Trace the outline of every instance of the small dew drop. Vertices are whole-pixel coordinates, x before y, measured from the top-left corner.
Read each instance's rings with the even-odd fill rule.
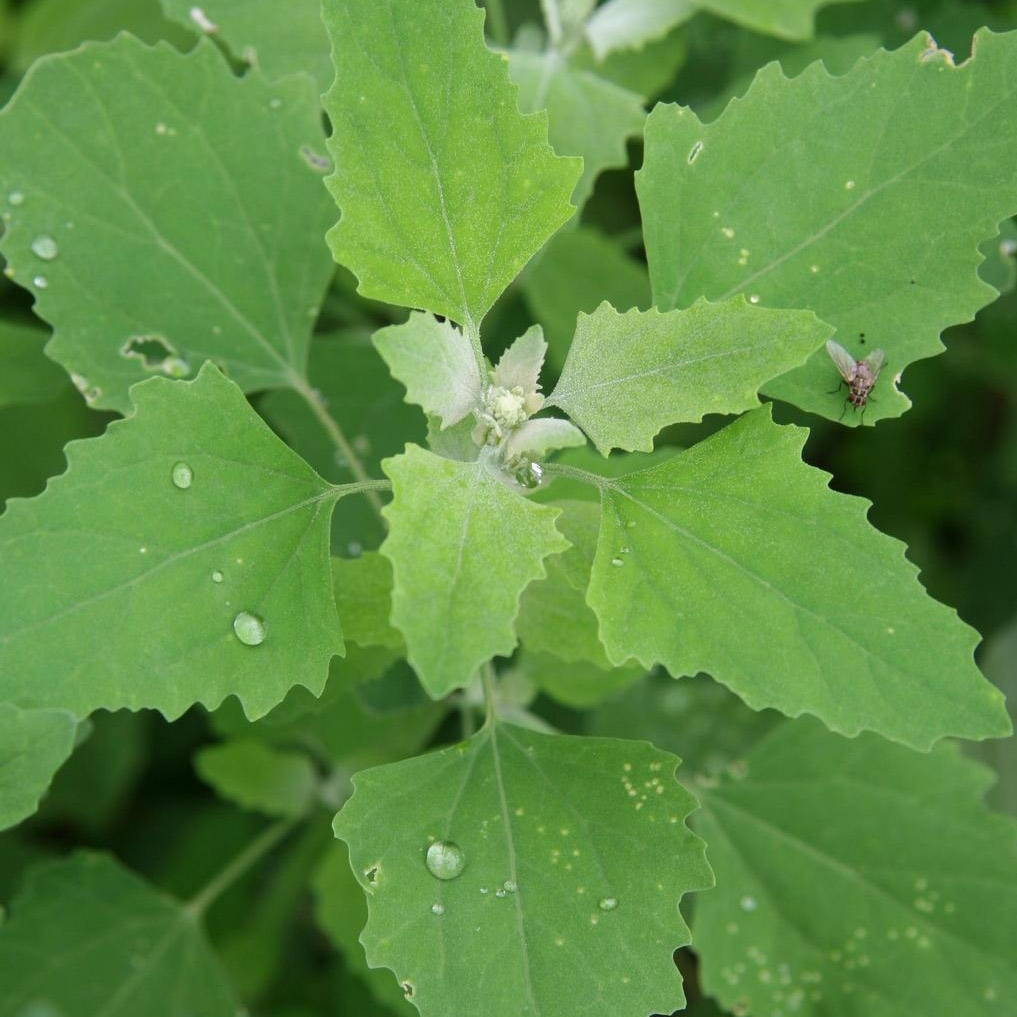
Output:
[[[856,184],[854,180],[847,180],[844,185],[846,190],[852,190],[855,188]]]
[[[462,873],[466,864],[465,853],[459,845],[450,841],[437,841],[429,845],[426,854],[426,866],[429,872],[437,878],[444,880],[454,879]]]
[[[16,207],[23,205],[24,201],[24,194],[21,192],[16,190],[9,193],[8,198],[9,204]]]
[[[1017,252],[1017,240],[1010,239],[1002,240],[999,246],[1000,254],[1004,257],[1013,257]]]
[[[48,280],[46,276],[42,275],[38,275],[33,278],[33,285],[39,289],[46,289],[48,286]]]
[[[725,237],[729,239],[733,239],[735,235],[734,229],[730,227],[723,227],[721,231]]]
[[[505,881],[503,885],[506,892],[513,893],[517,891],[518,885],[516,881],[510,879]]]
[[[507,893],[503,888],[500,888],[495,891],[495,896],[499,898],[504,898]]]
[[[599,901],[598,906],[601,911],[608,912],[614,910],[618,905],[617,899],[612,897],[606,897]]]
[[[751,294],[748,301],[752,304],[757,304],[760,302],[760,298],[758,294]]]
[[[356,541],[351,541],[347,546],[347,550],[351,558],[356,558],[360,557],[363,551],[362,545]]]
[[[432,905],[431,911],[434,915],[439,916],[443,915],[445,912],[445,908],[441,903],[436,903]]]
[[[617,557],[612,559],[611,564],[615,567],[622,567],[624,563],[622,559]]]
[[[276,97],[269,100],[269,108],[275,110],[281,108],[282,104],[282,100]]]
[[[241,643],[248,646],[257,646],[263,643],[266,637],[266,626],[264,621],[260,616],[243,610],[235,616],[233,623],[234,633]]]
[[[480,887],[479,891],[482,895],[486,895],[489,891],[487,887]]]
[[[183,462],[177,462],[173,467],[171,473],[172,484],[179,489],[184,490],[189,488],[193,481],[193,471],[187,463]]]
[[[186,378],[190,373],[190,366],[187,361],[179,357],[167,357],[162,364],[162,372],[171,378],[178,379]]]
[[[42,260],[51,261],[55,259],[58,255],[58,246],[54,238],[45,234],[36,237],[32,242],[30,246],[33,253]]]
[[[754,897],[746,895],[741,898],[740,902],[740,906],[744,911],[749,912],[755,911],[759,905]]]
[[[222,572],[218,570],[216,570],[211,573],[211,579],[215,584],[220,584],[224,581],[224,576]]]

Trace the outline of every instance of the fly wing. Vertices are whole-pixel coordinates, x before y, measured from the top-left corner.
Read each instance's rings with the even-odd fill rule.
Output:
[[[839,344],[832,340],[828,340],[826,344],[827,351],[844,382],[850,384],[855,377],[857,369],[857,364],[855,358]]]
[[[875,349],[865,358],[865,362],[870,371],[873,383],[875,382],[885,362],[885,352],[881,349]]]

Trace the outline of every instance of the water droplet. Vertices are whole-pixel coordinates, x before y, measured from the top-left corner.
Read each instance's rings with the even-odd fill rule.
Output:
[[[730,227],[723,227],[722,232],[725,237],[729,239],[733,239],[735,235],[734,229]]]
[[[429,872],[437,878],[444,880],[450,880],[459,876],[464,870],[466,863],[465,853],[459,845],[450,841],[436,841],[428,847],[426,855],[426,866]]]
[[[622,567],[624,563],[622,559],[617,557],[613,558],[611,564],[615,567]]]
[[[362,545],[356,541],[351,541],[347,546],[347,550],[351,558],[356,558],[360,557],[363,551]]]
[[[57,244],[53,237],[44,234],[36,237],[32,242],[30,246],[33,253],[42,260],[50,261],[55,259],[59,253]]]
[[[754,897],[746,895],[741,898],[740,902],[740,906],[744,911],[749,912],[756,910],[758,905],[756,900]]]
[[[48,286],[48,278],[42,275],[38,275],[33,278],[33,283],[37,289],[46,289]]]
[[[518,885],[516,881],[510,879],[505,881],[503,885],[505,890],[510,893],[516,892],[518,888]]]
[[[266,626],[264,620],[257,615],[243,610],[235,616],[233,623],[233,629],[240,642],[248,646],[257,646],[264,642],[266,635]]]
[[[445,912],[445,908],[441,903],[436,903],[432,905],[431,911],[434,915],[439,916],[443,915]]]
[[[219,584],[223,582],[224,576],[222,572],[218,570],[216,570],[211,573],[211,579],[214,583]]]
[[[24,194],[21,192],[16,190],[9,193],[8,198],[9,204],[16,207],[23,205],[24,201]]]
[[[177,379],[186,378],[190,373],[190,366],[187,361],[179,357],[167,357],[162,364],[162,371],[169,377]]]
[[[495,896],[499,898],[504,898],[506,895],[506,891],[502,888],[498,888],[495,893]]]
[[[757,304],[760,302],[760,298],[758,294],[751,294],[748,301],[752,304]]]
[[[605,912],[614,910],[618,905],[617,899],[612,897],[607,897],[600,900],[598,906],[600,910]]]
[[[274,110],[278,110],[282,105],[282,100],[277,97],[273,97],[269,102],[269,108]]]
[[[489,892],[487,887],[481,887],[479,892],[483,895],[485,895]]]
[[[184,490],[191,486],[193,479],[193,471],[187,463],[183,462],[177,462],[173,467],[171,473],[172,484],[179,489]]]

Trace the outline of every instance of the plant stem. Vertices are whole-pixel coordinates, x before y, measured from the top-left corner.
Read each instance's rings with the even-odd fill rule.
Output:
[[[544,466],[545,475],[549,477],[558,476],[569,477],[602,490],[613,487],[614,483],[611,479],[588,471],[558,463],[549,463]]]
[[[222,869],[185,905],[185,910],[194,917],[201,917],[217,899],[266,855],[286,836],[295,825],[298,820],[287,818],[270,826],[251,842]]]
[[[485,5],[488,14],[487,23],[491,39],[500,47],[507,47],[510,41],[509,27],[502,0],[486,0]]]
[[[464,331],[472,346],[479,370],[482,381],[486,382],[488,368],[480,337],[479,327],[471,321],[464,324]]]
[[[391,490],[392,482],[387,479],[368,479],[368,480],[333,486],[331,490],[337,494],[337,500],[352,494],[362,493],[366,494],[384,490]]]
[[[295,375],[291,380],[292,386],[305,401],[345,461],[377,515],[381,518],[382,503],[376,492],[377,488],[371,486],[372,482],[359,458],[340,427],[329,413],[319,393],[310,386],[304,378]]]

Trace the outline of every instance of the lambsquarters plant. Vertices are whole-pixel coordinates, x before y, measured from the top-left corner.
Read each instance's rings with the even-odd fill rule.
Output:
[[[807,429],[776,424],[760,393],[852,426],[905,412],[901,372],[997,294],[979,275],[980,248],[1017,209],[1017,34],[978,33],[971,56],[955,58],[925,33],[834,78],[818,62],[790,80],[773,64],[713,123],[667,103],[649,113],[637,189],[653,300],[644,310],[596,306],[552,359],[539,321],[504,349],[491,349],[488,312],[588,197],[593,179],[642,125],[641,98],[597,75],[614,15],[635,47],[624,1],[548,4],[544,44],[493,52],[473,0],[324,0],[322,30],[311,7],[244,20],[243,4],[222,2],[175,13],[208,35],[189,53],[125,36],[37,62],[0,117],[3,258],[54,333],[46,349],[94,405],[124,414],[100,437],[69,445],[67,471],[0,517],[1,821],[10,826],[30,814],[94,710],[155,709],[171,720],[201,703],[222,740],[198,755],[197,771],[225,797],[277,820],[195,899],[178,904],[104,854],[79,853],[34,869],[0,933],[0,1014],[235,1015],[239,1003],[198,922],[230,881],[327,802],[340,843],[313,875],[318,912],[354,972],[370,979],[381,1005],[434,1017],[637,1017],[683,1005],[674,951],[693,942],[703,989],[737,1014],[889,1017],[1012,1013],[1017,993],[1017,883],[1012,826],[980,804],[987,774],[942,739],[1003,737],[1011,730],[1002,699],[972,662],[978,635],[925,593],[900,544],[872,528],[862,500],[836,493],[801,457]],[[528,708],[535,688],[582,707],[634,683],[703,690],[701,671],[734,692],[770,730],[743,760],[683,787],[679,758],[644,741],[560,734]],[[360,345],[344,334],[313,337],[336,262],[354,273],[362,296],[412,310]],[[863,418],[845,409],[828,339],[858,360],[885,351]],[[653,440],[666,426],[728,416],[711,437],[681,451]],[[567,101],[578,88],[605,112],[584,134]],[[445,712],[462,713],[463,738],[425,752]],[[259,49],[259,66],[238,78],[219,49]],[[371,398],[395,386],[406,399],[371,419]],[[795,20],[753,27],[794,36],[816,4]],[[714,2],[710,9],[744,23],[743,4]],[[308,28],[304,49],[284,46],[296,21]]]

